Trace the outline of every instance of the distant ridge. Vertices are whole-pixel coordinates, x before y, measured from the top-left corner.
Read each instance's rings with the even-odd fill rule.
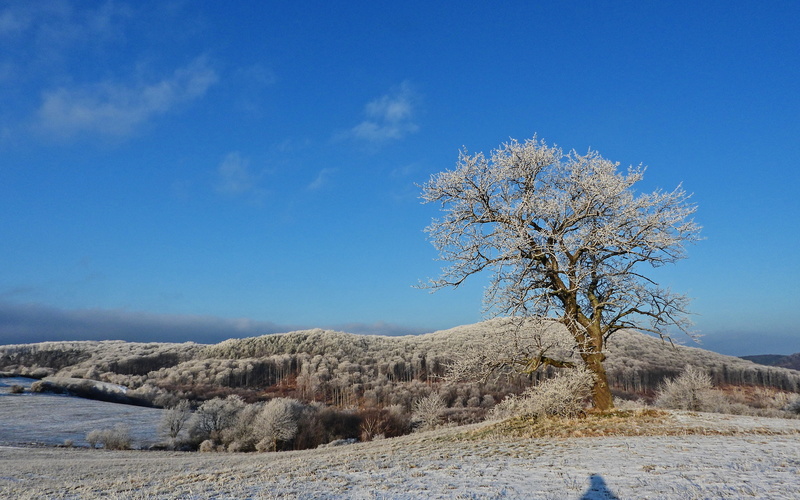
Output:
[[[339,406],[368,403],[384,406],[399,404],[409,407],[414,400],[429,393],[431,384],[442,382],[450,362],[474,347],[485,346],[489,338],[504,328],[504,319],[496,319],[421,335],[394,336],[364,335],[317,329],[226,340],[213,345],[111,341],[54,342],[0,346],[0,370],[40,378],[49,376],[97,380],[130,387],[130,395],[145,397],[157,405],[168,397],[203,399],[235,392],[250,397],[279,395],[330,402]],[[790,392],[800,392],[800,372],[790,367],[800,365],[800,354],[781,359],[782,366],[768,366],[694,347],[672,345],[657,338],[631,330],[620,330],[609,339],[606,367],[611,387],[628,398],[651,396],[666,378],[675,377],[688,365],[700,367],[709,374],[717,386],[763,386]],[[487,394],[497,401],[507,394],[520,391],[532,383],[528,377],[520,376],[486,383],[479,381],[453,382],[446,390],[449,407],[478,408]],[[536,378],[552,376],[553,369],[535,373]]]
[[[792,369],[796,370],[800,370],[800,353],[796,353],[789,355],[773,355],[771,354],[761,355],[741,356],[742,359],[748,360],[761,365],[780,367]]]

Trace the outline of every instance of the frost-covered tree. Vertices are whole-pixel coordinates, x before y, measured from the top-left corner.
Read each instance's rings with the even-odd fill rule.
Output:
[[[276,451],[279,442],[294,438],[298,430],[297,415],[301,408],[297,401],[286,398],[276,398],[269,401],[262,409],[256,417],[254,423],[256,436],[261,437],[256,446],[258,451]]]
[[[423,202],[441,204],[444,216],[425,228],[442,259],[451,264],[425,286],[435,289],[460,286],[468,277],[489,269],[494,275],[484,295],[487,313],[522,318],[535,316],[554,319],[564,325],[572,338],[573,347],[595,379],[593,398],[595,406],[603,410],[614,406],[603,363],[606,339],[622,328],[639,328],[668,338],[672,325],[686,332],[687,298],[659,285],[646,275],[645,267],[659,267],[685,258],[685,245],[698,240],[700,227],[690,218],[696,209],[681,186],[670,192],[635,193],[633,186],[643,178],[644,167],[630,167],[626,173],[618,173],[618,165],[590,150],[587,154],[567,153],[534,138],[521,143],[512,139],[490,155],[461,153],[455,169],[435,174],[423,187]],[[533,359],[521,359],[521,365],[531,371],[552,360],[538,352]]]
[[[246,405],[241,397],[233,395],[224,399],[220,398],[213,398],[202,403],[195,414],[190,432],[197,439],[210,439],[215,440],[220,439],[223,431],[234,426],[239,413]]]
[[[178,437],[181,432],[185,430],[188,423],[192,415],[191,406],[188,400],[182,399],[170,409],[164,412],[160,426],[161,430],[173,443]]]
[[[433,429],[439,424],[442,414],[447,408],[445,402],[439,394],[432,393],[427,396],[419,399],[414,403],[412,415],[412,419],[420,423],[423,429]]]

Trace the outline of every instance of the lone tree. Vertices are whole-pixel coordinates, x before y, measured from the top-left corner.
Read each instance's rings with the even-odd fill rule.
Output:
[[[592,394],[595,407],[603,410],[614,406],[603,363],[607,339],[619,329],[636,328],[670,339],[669,329],[674,326],[688,334],[687,297],[670,291],[643,274],[642,267],[657,267],[686,258],[685,245],[699,240],[700,227],[690,218],[696,209],[680,186],[671,192],[635,193],[633,187],[643,177],[644,167],[629,167],[627,173],[618,173],[618,164],[605,159],[594,150],[582,155],[549,146],[535,137],[522,143],[512,140],[491,153],[491,158],[461,151],[455,169],[436,174],[422,187],[424,203],[440,202],[444,215],[425,229],[434,245],[449,265],[425,286],[434,289],[460,286],[468,277],[488,269],[494,272],[484,298],[487,313],[522,318],[547,318],[562,323],[574,340],[574,348],[595,378]],[[533,371],[543,364],[570,365],[539,355],[537,359],[524,359],[522,365]]]

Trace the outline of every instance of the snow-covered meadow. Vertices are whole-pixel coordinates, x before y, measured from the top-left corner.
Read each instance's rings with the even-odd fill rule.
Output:
[[[677,434],[627,437],[541,438],[477,437],[470,432],[484,424],[438,430],[391,439],[323,449],[276,453],[194,453],[92,450],[86,449],[0,447],[0,498],[132,498],[367,498],[485,498],[588,499],[796,498],[800,489],[800,420],[793,420],[679,412],[673,413],[668,426]]]
[[[159,442],[161,438],[158,434],[158,429],[164,410],[98,401],[64,395],[27,392],[34,379],[20,377],[0,378],[0,445],[38,445],[59,446],[70,440],[75,446],[87,446],[86,435],[93,430],[111,429],[121,424],[130,435],[135,447],[144,448]],[[26,392],[22,394],[11,394],[10,389],[14,384],[25,388]]]

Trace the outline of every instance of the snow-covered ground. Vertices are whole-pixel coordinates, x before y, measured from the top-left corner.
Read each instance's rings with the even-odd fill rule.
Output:
[[[12,385],[19,385],[28,389],[34,380],[22,377],[0,379],[0,445],[22,445],[41,444],[53,446],[62,445],[69,439],[75,446],[89,446],[84,437],[92,430],[111,429],[120,424],[127,428],[132,439],[134,447],[143,448],[159,442],[158,428],[164,410],[97,401],[63,395],[36,393],[11,394],[10,390]]]
[[[451,428],[375,442],[315,450],[261,454],[191,453],[0,447],[0,497],[5,498],[340,498],[421,498],[631,499],[756,498],[791,499],[800,494],[800,421],[705,414],[677,413],[672,425],[696,432],[673,436],[604,437],[553,439],[467,438],[464,428]],[[703,435],[703,429],[711,433],[728,432],[733,435]]]

